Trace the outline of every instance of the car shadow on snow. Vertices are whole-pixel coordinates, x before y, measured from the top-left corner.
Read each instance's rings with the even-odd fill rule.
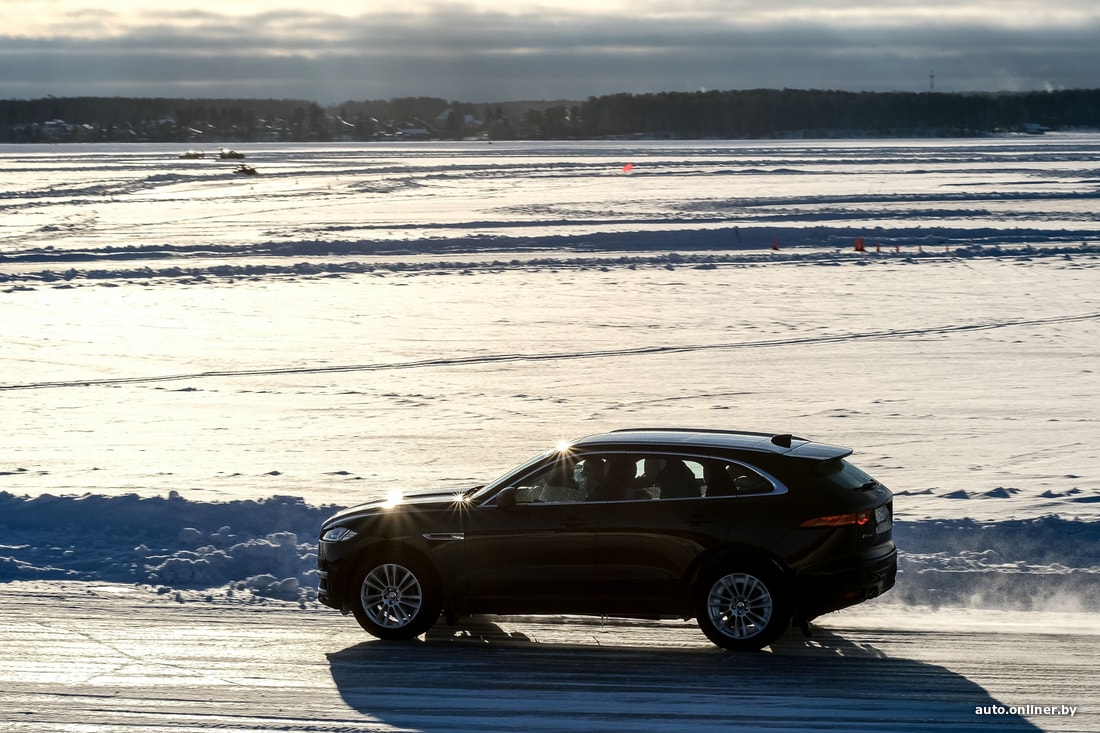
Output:
[[[334,681],[347,706],[390,727],[432,733],[504,730],[695,731],[765,730],[779,731],[879,729],[895,731],[966,730],[1039,731],[1032,723],[1008,712],[980,686],[943,667],[885,655],[871,645],[854,642],[819,628],[810,639],[788,634],[762,653],[735,654],[692,641],[680,646],[656,645],[644,625],[625,624],[627,636],[618,635],[616,645],[602,644],[581,632],[551,631],[564,641],[545,643],[531,637],[546,637],[544,621],[511,630],[483,616],[449,627],[441,623],[415,642],[366,641],[327,655]],[[642,645],[623,644],[635,627]],[[1004,712],[995,716],[975,714],[978,707]]]

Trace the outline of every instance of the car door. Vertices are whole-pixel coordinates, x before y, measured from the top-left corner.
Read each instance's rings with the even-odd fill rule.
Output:
[[[597,582],[602,591],[603,612],[610,614],[677,614],[682,612],[687,596],[683,581],[700,555],[707,549],[723,542],[730,526],[733,497],[706,497],[705,459],[663,454],[631,454],[617,459],[627,467],[620,470],[630,485],[630,490],[613,492],[619,498],[601,505],[596,540]]]
[[[583,486],[576,480],[584,466],[583,460],[556,459],[505,487],[493,497],[467,513],[464,534],[465,572],[464,605],[467,612],[501,613],[538,612],[551,613],[594,611],[596,503],[588,500]]]

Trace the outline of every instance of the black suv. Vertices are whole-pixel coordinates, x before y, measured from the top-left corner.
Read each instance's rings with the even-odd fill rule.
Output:
[[[450,623],[463,614],[584,614],[640,618],[695,618],[706,637],[727,650],[756,650],[774,641],[795,620],[806,630],[813,617],[871,599],[894,586],[897,554],[892,538],[892,493],[845,459],[852,451],[787,435],[687,429],[632,429],[587,437],[547,451],[491,483],[462,492],[395,497],[341,511],[322,524],[318,556],[320,601],[355,617],[365,630],[382,639],[410,639],[428,630],[442,613]]]

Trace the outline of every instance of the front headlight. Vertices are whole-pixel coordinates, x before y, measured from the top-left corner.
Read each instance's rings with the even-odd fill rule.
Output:
[[[337,526],[326,531],[321,537],[321,541],[332,542],[341,542],[355,537],[357,533],[347,527]]]

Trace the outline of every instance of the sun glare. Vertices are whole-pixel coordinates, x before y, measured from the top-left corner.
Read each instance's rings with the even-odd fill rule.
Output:
[[[395,507],[403,502],[403,493],[397,489],[391,489],[382,505],[382,507],[387,509]]]

